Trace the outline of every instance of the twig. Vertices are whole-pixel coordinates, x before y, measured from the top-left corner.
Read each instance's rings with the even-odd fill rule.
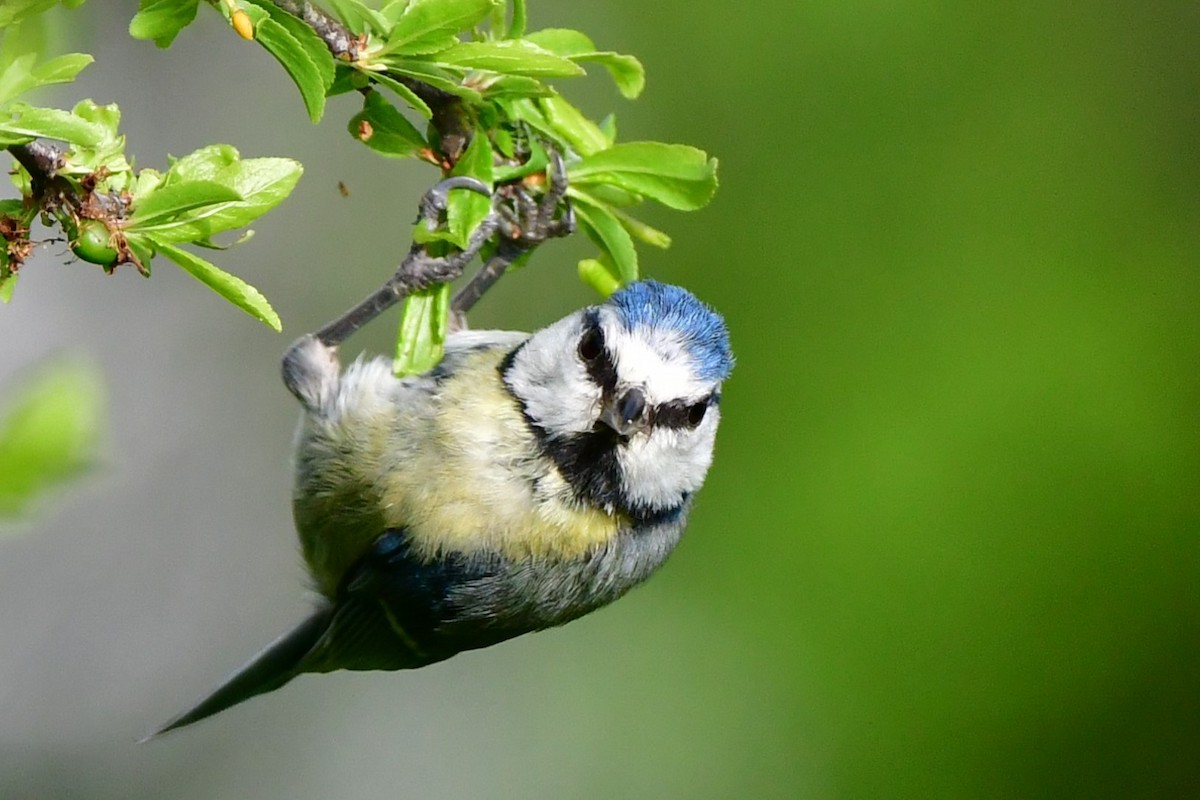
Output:
[[[63,151],[56,147],[36,141],[20,145],[12,145],[7,148],[9,152],[31,176],[34,197],[39,198],[43,195],[48,185],[57,175],[57,170],[63,167],[65,163]]]
[[[437,132],[442,151],[451,165],[455,163],[466,149],[470,135],[470,120],[461,99],[456,96],[406,75],[388,73],[389,77],[403,84],[428,105],[432,113],[431,124]],[[355,34],[322,9],[305,0],[271,0],[282,10],[296,17],[310,27],[325,44],[335,58],[347,62],[358,61],[366,37]]]
[[[304,0],[272,0],[280,9],[298,18],[311,28],[324,42],[334,57],[344,61],[356,61],[361,47],[360,38],[322,9]]]
[[[337,346],[371,320],[413,292],[438,282],[454,281],[498,229],[502,231],[496,251],[490,259],[452,299],[450,312],[460,318],[495,284],[513,262],[541,244],[547,237],[568,235],[575,227],[569,203],[561,220],[553,219],[566,190],[565,171],[560,154],[553,153],[549,173],[551,185],[540,203],[532,203],[521,187],[515,187],[514,200],[524,213],[516,215],[521,224],[517,225],[508,210],[499,205],[500,195],[493,196],[493,212],[472,234],[466,250],[441,258],[430,257],[422,245],[414,243],[392,277],[368,297],[314,334],[326,346]],[[447,164],[454,165],[465,150],[472,132],[471,118],[461,98],[402,74],[388,75],[403,84],[428,105],[432,113],[431,124]],[[307,24],[326,45],[335,58],[347,62],[359,61],[366,38],[356,34],[322,9],[305,0],[272,0],[276,6]],[[444,208],[445,194],[450,188],[480,188],[457,183],[452,177],[435,186],[422,200],[421,215],[430,229],[437,226],[437,207]]]

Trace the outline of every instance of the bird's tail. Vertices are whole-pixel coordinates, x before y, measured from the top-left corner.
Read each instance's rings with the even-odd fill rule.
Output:
[[[333,619],[333,606],[323,606],[300,625],[275,640],[234,673],[219,687],[196,706],[174,718],[141,741],[146,741],[162,734],[201,720],[257,695],[278,689],[302,671],[306,657],[314,648],[329,629]]]

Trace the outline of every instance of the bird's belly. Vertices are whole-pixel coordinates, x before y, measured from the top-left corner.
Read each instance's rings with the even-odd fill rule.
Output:
[[[399,504],[416,491],[420,499],[410,503],[403,517],[413,546],[417,553],[430,558],[450,553],[473,554],[497,554],[514,562],[533,557],[555,560],[572,560],[593,551],[615,537],[624,522],[618,515],[577,503],[569,494],[547,489],[545,484],[555,482],[547,475],[538,483],[498,474],[499,470],[479,469],[479,465],[459,464],[460,473],[452,479],[422,481],[420,486],[407,486],[395,494]],[[464,473],[474,476],[463,481]]]

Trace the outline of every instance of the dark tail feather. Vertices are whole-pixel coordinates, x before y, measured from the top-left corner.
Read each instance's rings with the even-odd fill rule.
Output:
[[[303,662],[329,628],[333,615],[332,606],[324,606],[294,629],[275,640],[227,679],[219,688],[193,708],[176,717],[141,741],[145,741],[210,716],[257,695],[278,689],[302,671]]]

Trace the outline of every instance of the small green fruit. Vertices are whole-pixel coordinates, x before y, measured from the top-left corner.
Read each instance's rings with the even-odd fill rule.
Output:
[[[83,260],[110,269],[115,266],[119,255],[118,251],[111,245],[111,234],[107,226],[100,220],[87,219],[80,221],[77,234],[70,246],[73,253]]]

